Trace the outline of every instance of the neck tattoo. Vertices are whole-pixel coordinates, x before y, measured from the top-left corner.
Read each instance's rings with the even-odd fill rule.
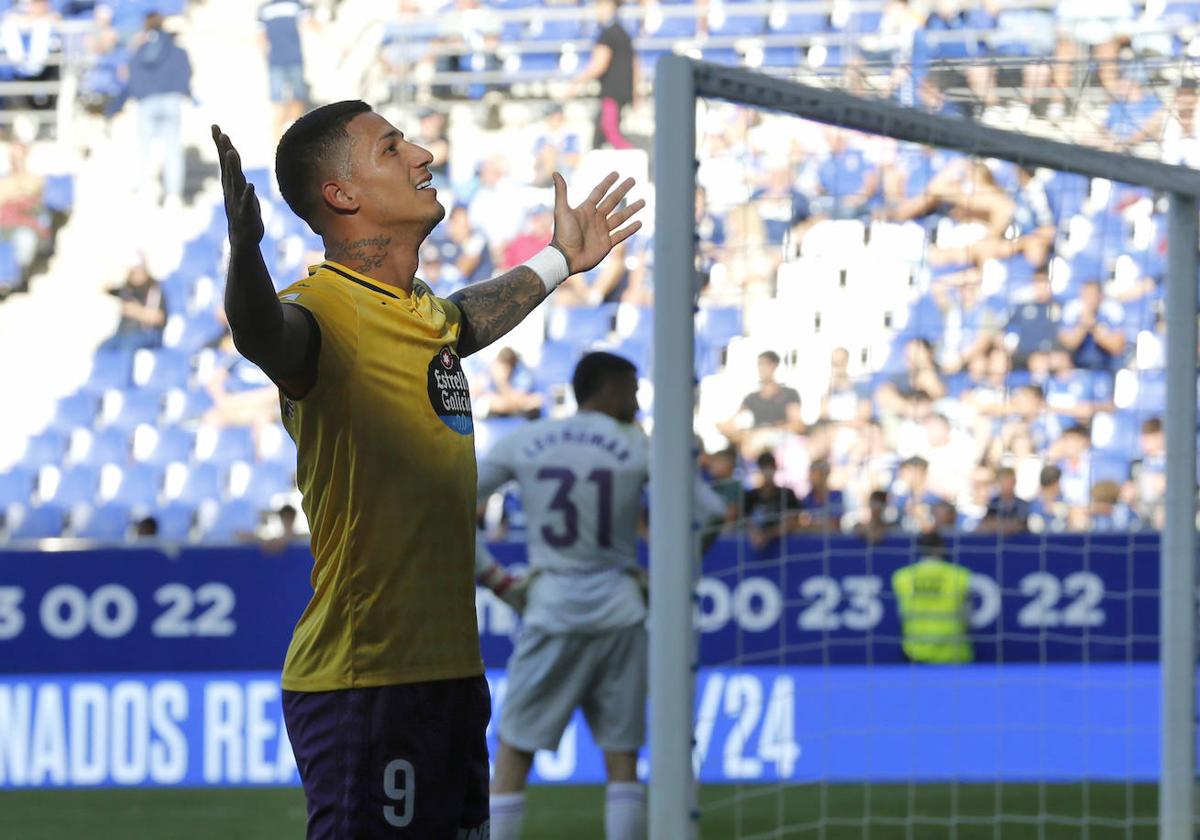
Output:
[[[352,241],[346,240],[332,243],[327,249],[328,257],[360,271],[369,272],[382,266],[388,254],[388,246],[391,241],[390,237],[381,235]]]

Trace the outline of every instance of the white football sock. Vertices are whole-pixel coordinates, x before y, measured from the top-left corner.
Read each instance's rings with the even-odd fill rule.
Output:
[[[646,794],[644,786],[639,783],[609,783],[606,788],[605,825],[606,840],[644,840],[646,833]]]
[[[520,840],[525,800],[524,792],[490,795],[490,834],[491,840]]]

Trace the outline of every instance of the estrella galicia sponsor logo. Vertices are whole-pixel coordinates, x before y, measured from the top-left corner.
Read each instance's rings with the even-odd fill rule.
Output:
[[[469,385],[459,359],[448,346],[443,346],[439,352],[431,361],[428,368],[428,393],[434,411],[447,426],[459,434],[466,435],[473,433],[473,425]]]

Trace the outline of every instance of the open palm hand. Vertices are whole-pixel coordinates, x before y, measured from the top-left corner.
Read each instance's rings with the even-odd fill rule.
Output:
[[[619,174],[613,171],[597,185],[583,202],[575,207],[568,206],[566,182],[560,173],[554,172],[553,179],[555,193],[553,245],[566,257],[570,274],[587,271],[599,264],[616,246],[641,228],[641,222],[637,221],[622,227],[631,217],[644,207],[645,201],[640,199],[618,210],[618,206],[635,183],[633,178],[627,178],[613,189]]]

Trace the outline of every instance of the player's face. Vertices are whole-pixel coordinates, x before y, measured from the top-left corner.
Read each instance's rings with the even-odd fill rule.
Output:
[[[404,135],[379,114],[365,113],[355,117],[346,128],[354,139],[349,184],[354,190],[360,206],[359,212],[382,228],[401,226],[423,227],[427,234],[445,215],[444,209],[437,199],[436,191],[431,185],[431,174],[427,168],[434,158],[427,150],[406,140]]]
[[[634,423],[639,408],[637,395],[638,387],[638,379],[636,373],[630,372],[622,377],[620,388],[620,400],[618,420],[625,423]]]

